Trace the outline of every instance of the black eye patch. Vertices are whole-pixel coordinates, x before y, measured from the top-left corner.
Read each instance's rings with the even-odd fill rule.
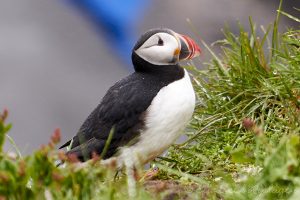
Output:
[[[163,46],[164,44],[163,40],[159,37],[158,44],[159,46]]]

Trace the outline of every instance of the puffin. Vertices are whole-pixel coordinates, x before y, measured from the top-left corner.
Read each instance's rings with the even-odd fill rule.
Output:
[[[179,34],[170,29],[164,28],[156,28],[145,32],[138,40],[133,48],[131,58],[134,69],[133,73],[117,82],[109,89],[98,106],[93,111],[84,122],[75,136],[59,148],[67,147],[66,155],[75,154],[80,161],[84,162],[89,160],[96,154],[100,155],[103,163],[115,162],[118,168],[126,167],[131,169],[138,166],[145,164],[161,154],[180,136],[191,118],[195,107],[195,94],[190,77],[187,71],[178,64],[183,60],[188,60],[200,55],[201,50],[194,40],[185,35]]]

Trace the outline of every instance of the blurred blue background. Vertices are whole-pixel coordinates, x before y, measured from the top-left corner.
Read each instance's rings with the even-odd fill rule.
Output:
[[[279,2],[274,0],[246,0],[242,1],[232,0],[221,1],[215,0],[196,0],[182,1],[166,0],[162,1],[156,0],[63,0],[11,0],[7,1],[0,1],[0,109],[8,108],[10,112],[9,121],[13,123],[13,128],[9,134],[15,141],[22,153],[26,154],[37,148],[42,144],[48,142],[50,136],[55,128],[61,128],[63,136],[62,140],[64,141],[74,135],[84,120],[100,101],[106,90],[118,80],[132,72],[130,57],[132,46],[140,34],[151,28],[158,27],[168,27],[180,33],[186,34],[198,41],[186,21],[188,17],[197,29],[203,40],[210,43],[223,38],[221,30],[226,22],[230,25],[231,29],[237,32],[237,19],[243,24],[248,25],[248,16],[252,16],[257,25],[267,26],[274,19]],[[283,10],[294,14],[292,7],[299,7],[299,1],[293,0],[284,0]],[[282,16],[281,28],[295,26],[293,22]],[[204,61],[209,55],[204,51],[204,55],[198,59]],[[11,146],[7,143],[5,150],[12,150]]]

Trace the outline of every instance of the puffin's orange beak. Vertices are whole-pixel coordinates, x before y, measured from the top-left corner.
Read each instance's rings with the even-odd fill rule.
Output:
[[[180,39],[181,47],[180,53],[179,56],[179,60],[186,60],[191,59],[200,55],[201,51],[200,47],[196,44],[196,42],[189,37],[185,35],[177,34],[178,38]]]

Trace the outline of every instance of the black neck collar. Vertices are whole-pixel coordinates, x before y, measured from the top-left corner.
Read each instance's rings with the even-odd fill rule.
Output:
[[[174,76],[177,78],[175,79],[180,79],[184,76],[184,72],[183,68],[178,65],[180,64],[166,65],[155,65],[148,62],[141,58],[134,52],[132,54],[132,62],[134,66],[135,72],[140,73],[144,73],[160,75],[160,76],[165,74],[166,75],[170,76]]]

